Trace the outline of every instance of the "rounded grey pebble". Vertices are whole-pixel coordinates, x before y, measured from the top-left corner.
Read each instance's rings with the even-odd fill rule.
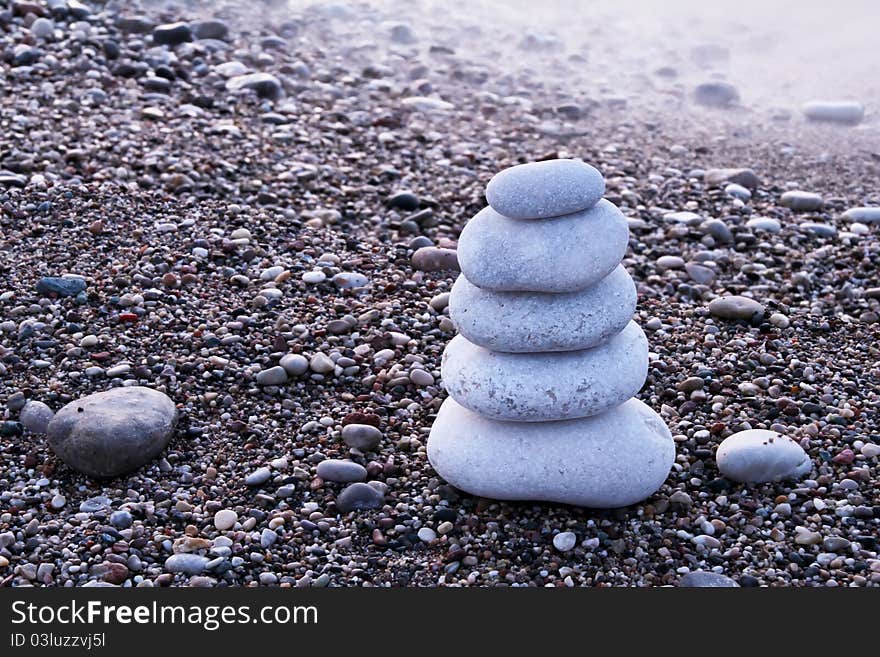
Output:
[[[367,470],[361,465],[352,461],[337,459],[329,459],[320,462],[317,467],[316,473],[322,480],[341,483],[360,482],[365,481],[367,477]]]
[[[363,452],[368,451],[379,444],[383,436],[382,431],[371,425],[353,423],[343,427],[341,433],[343,441],[349,446],[359,450]]]
[[[630,321],[626,328],[603,343],[590,349],[576,351],[531,353],[506,353],[490,351],[471,343],[463,336],[456,336],[444,350],[441,367],[443,383],[449,393],[459,404],[487,418],[525,422],[540,422],[578,418],[594,415],[623,402],[637,393],[646,379],[648,366],[648,344],[644,332],[636,323]]]
[[[424,246],[415,251],[411,259],[413,266],[417,269],[423,271],[459,271],[460,269],[456,250],[432,246]]]
[[[39,39],[48,39],[53,35],[55,27],[54,23],[49,19],[41,17],[35,20],[31,25],[30,29],[34,36]]]
[[[601,199],[605,191],[605,182],[600,172],[586,162],[570,159],[556,159],[518,165],[499,172],[489,182],[486,189],[486,197],[490,206],[500,214],[515,219],[540,219],[574,213],[589,209]]]
[[[711,301],[708,306],[709,312],[714,316],[722,319],[731,320],[743,320],[750,321],[756,318],[763,317],[764,313],[764,309],[763,305],[753,299],[746,297],[734,295],[719,297]]]
[[[719,219],[710,219],[703,223],[701,227],[704,232],[720,243],[732,243],[734,239],[733,233],[725,223]]]
[[[105,478],[113,477],[135,470],[149,462],[163,450],[171,438],[178,419],[178,412],[172,400],[159,391],[138,386],[116,388],[79,399],[64,406],[50,422],[47,430],[49,446],[58,457],[68,465],[78,471],[94,477]]]
[[[739,91],[732,84],[720,81],[713,81],[697,85],[693,92],[693,96],[694,102],[700,105],[716,108],[726,108],[738,103],[740,99]]]
[[[20,411],[28,402],[28,401],[23,392],[18,391],[8,396],[6,402],[7,407],[10,411],[15,412]]]
[[[449,314],[460,334],[473,343],[490,350],[504,352],[541,352],[578,350],[594,347],[623,330],[632,318],[636,306],[637,296],[635,284],[624,268],[620,265],[607,276],[595,284],[581,291],[562,294],[551,294],[535,292],[496,292],[476,287],[460,275],[454,284],[449,300]]]
[[[297,377],[307,372],[309,368],[309,360],[304,356],[300,354],[287,354],[280,359],[279,364],[286,372],[290,377]]]
[[[739,587],[738,583],[729,577],[709,571],[695,571],[685,574],[679,581],[678,587],[695,588],[732,588]]]
[[[863,206],[847,209],[842,215],[843,218],[848,220],[867,224],[870,223],[880,223],[880,206],[874,207]]]
[[[346,513],[356,510],[364,510],[380,508],[384,503],[384,494],[374,487],[364,483],[352,483],[340,493],[336,500],[336,506],[340,513]]]
[[[715,279],[715,272],[712,268],[695,263],[690,262],[685,264],[685,269],[689,277],[695,282],[702,285],[708,285]]]
[[[410,372],[409,377],[412,384],[417,386],[424,387],[432,385],[435,383],[434,377],[431,373],[421,369],[415,369]]]
[[[246,89],[253,91],[258,97],[273,100],[281,98],[284,94],[283,88],[278,78],[268,73],[262,72],[257,72],[237,76],[230,78],[225,85],[228,91],[236,92]]]
[[[28,431],[35,434],[46,434],[49,424],[54,416],[52,409],[42,402],[32,400],[27,402],[20,412],[19,420]]]
[[[833,237],[837,235],[837,230],[835,227],[828,224],[824,224],[813,222],[804,222],[797,227],[801,230],[807,231],[822,237]]]
[[[781,229],[781,225],[778,220],[768,217],[756,217],[749,219],[746,223],[746,227],[757,232],[779,233]]]
[[[270,468],[266,467],[261,467],[246,476],[245,483],[248,486],[254,487],[259,486],[267,482],[271,478],[272,474]]]
[[[490,207],[484,208],[465,225],[458,242],[458,260],[463,274],[472,285],[491,290],[562,293],[579,291],[597,283],[611,272],[621,261],[627,249],[629,236],[628,221],[616,206],[603,199],[593,207],[582,212],[536,221],[511,219],[498,213]]]
[[[568,552],[574,548],[577,542],[577,538],[574,532],[560,532],[553,537],[553,544],[556,549],[561,552]]]
[[[748,168],[718,168],[706,170],[703,175],[705,183],[709,185],[719,185],[723,183],[735,183],[754,191],[760,184],[760,180],[753,170]]]
[[[362,274],[354,272],[342,272],[335,275],[332,280],[335,285],[341,289],[354,289],[366,287],[369,283],[369,279]]]
[[[815,193],[797,190],[794,190],[783,193],[780,199],[780,204],[793,210],[799,212],[806,212],[818,210],[823,206],[823,199],[820,195]]]
[[[277,386],[282,385],[287,382],[288,375],[286,369],[280,366],[275,366],[259,372],[255,375],[255,380],[258,385],[265,386]]]
[[[802,112],[807,120],[817,122],[827,122],[845,125],[855,125],[861,122],[864,116],[864,108],[862,103],[846,101],[839,102],[829,101],[813,101],[806,103],[802,106]]]
[[[209,562],[208,558],[200,555],[185,553],[171,555],[164,563],[164,569],[169,572],[191,575],[197,575],[202,573],[206,568]]]
[[[133,519],[131,513],[125,510],[119,510],[110,514],[109,523],[118,529],[125,529],[131,526],[133,522]]]

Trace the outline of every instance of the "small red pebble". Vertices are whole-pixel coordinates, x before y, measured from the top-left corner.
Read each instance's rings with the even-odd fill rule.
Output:
[[[852,450],[847,448],[843,450],[831,460],[836,463],[841,464],[849,464],[853,462],[855,455]]]
[[[119,322],[125,322],[132,323],[137,321],[138,317],[135,313],[121,313],[119,316]]]

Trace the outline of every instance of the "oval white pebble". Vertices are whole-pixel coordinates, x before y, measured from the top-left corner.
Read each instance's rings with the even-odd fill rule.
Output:
[[[567,552],[574,548],[577,540],[576,535],[572,532],[560,532],[553,537],[553,544],[556,549],[561,552]]]
[[[753,483],[774,482],[799,477],[811,471],[812,465],[806,453],[797,442],[790,438],[769,430],[752,429],[736,433],[723,440],[716,453],[716,461],[719,469],[724,476],[735,481]]]
[[[326,280],[326,276],[323,271],[317,270],[302,273],[302,280],[308,284],[320,284]]]
[[[236,512],[228,509],[223,509],[216,512],[214,516],[214,524],[217,529],[221,531],[225,531],[230,529],[234,526],[238,519]]]

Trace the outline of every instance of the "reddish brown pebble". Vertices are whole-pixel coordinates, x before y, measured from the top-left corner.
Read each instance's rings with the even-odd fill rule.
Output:
[[[355,411],[345,415],[342,421],[342,426],[345,426],[349,424],[365,424],[373,426],[377,428],[381,428],[381,419],[377,414]]]
[[[841,464],[851,464],[855,458],[855,454],[852,450],[847,448],[843,450],[832,459],[834,463]]]

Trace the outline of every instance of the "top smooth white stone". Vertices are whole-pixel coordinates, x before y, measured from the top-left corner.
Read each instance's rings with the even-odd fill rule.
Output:
[[[513,219],[541,219],[574,213],[591,208],[602,198],[605,190],[605,182],[600,172],[595,168],[579,160],[557,159],[518,165],[504,170],[495,175],[487,185],[486,194],[489,205],[497,212]]]

